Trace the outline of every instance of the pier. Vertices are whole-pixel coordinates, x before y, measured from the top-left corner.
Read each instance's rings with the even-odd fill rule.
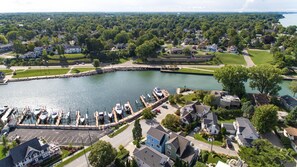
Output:
[[[161,99],[156,95],[156,93],[154,91],[152,93],[155,98],[157,101]]]
[[[168,100],[169,95],[168,91],[164,90],[162,90],[163,96],[153,103],[147,103],[142,96],[140,98],[145,107],[137,111],[133,111],[132,107],[129,101],[127,103],[129,106],[131,113],[131,114],[119,120],[117,114],[114,107],[113,109],[112,107],[112,112],[115,121],[101,125],[99,125],[99,114],[97,110],[94,114],[94,116],[96,121],[96,125],[80,125],[80,116],[81,118],[80,111],[76,111],[76,120],[75,125],[68,125],[60,124],[63,116],[62,111],[59,114],[56,124],[40,124],[40,120],[39,117],[35,124],[21,124],[22,120],[20,120],[17,126],[17,128],[33,129],[54,129],[75,130],[100,130],[116,126],[130,122],[131,122],[140,117],[141,117],[143,111],[148,108],[154,109],[162,104]],[[22,112],[25,113],[29,110],[27,109]],[[42,110],[40,114],[45,111],[46,110]],[[24,116],[25,118],[26,114],[24,114],[23,118]],[[19,119],[23,119],[22,117]]]

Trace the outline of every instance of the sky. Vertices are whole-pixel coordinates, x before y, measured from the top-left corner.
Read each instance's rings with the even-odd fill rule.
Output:
[[[297,0],[0,0],[0,13],[29,12],[272,12],[276,11],[285,12],[297,12]]]

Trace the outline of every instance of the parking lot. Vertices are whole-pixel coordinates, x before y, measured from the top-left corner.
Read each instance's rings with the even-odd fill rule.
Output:
[[[97,131],[77,130],[64,130],[44,129],[15,129],[14,131],[9,133],[8,138],[9,140],[13,140],[16,136],[20,136],[21,143],[22,142],[27,141],[35,137],[37,137],[45,139],[48,143],[52,143],[60,145],[70,145],[68,144],[77,145],[90,145],[92,140],[92,144],[93,143],[98,140],[103,136],[105,135],[105,131]]]

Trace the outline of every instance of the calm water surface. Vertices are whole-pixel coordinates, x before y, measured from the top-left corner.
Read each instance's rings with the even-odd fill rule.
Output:
[[[130,71],[128,72],[117,72],[79,78],[56,79],[44,80],[38,80],[22,82],[13,82],[4,86],[0,86],[0,91],[1,95],[0,100],[0,106],[7,105],[21,108],[27,106],[34,107],[38,105],[46,106],[49,109],[61,109],[65,111],[72,110],[72,111],[79,110],[82,112],[90,111],[89,112],[108,110],[109,111],[119,102],[124,103],[129,100],[135,109],[134,103],[136,99],[140,102],[139,97],[141,95],[151,94],[153,88],[156,86],[169,90],[171,94],[174,93],[176,88],[185,86],[190,88],[207,90],[216,89],[222,89],[221,85],[211,76],[175,74],[161,73],[157,71],[150,71],[134,72]],[[282,84],[282,89],[279,93],[282,95],[287,94],[291,94],[288,88],[289,81],[284,81]],[[247,92],[254,92],[247,86]]]
[[[280,23],[285,27],[293,25],[297,25],[297,14],[285,14],[282,16],[286,17],[284,19],[280,19]]]

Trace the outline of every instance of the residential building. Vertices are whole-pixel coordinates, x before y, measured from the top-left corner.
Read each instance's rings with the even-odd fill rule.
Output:
[[[293,96],[286,95],[281,97],[281,101],[285,107],[289,110],[293,110],[297,105],[297,101],[296,98],[291,97]]]
[[[36,52],[28,52],[20,56],[18,57],[24,59],[36,58],[37,57],[35,53]]]
[[[288,137],[290,139],[292,148],[297,152],[297,128],[291,127],[287,127],[289,128],[285,128],[284,131],[284,136]]]
[[[201,129],[205,131],[210,134],[215,135],[219,133],[220,129],[218,125],[218,120],[217,116],[214,112],[210,112],[204,116],[201,123]]]
[[[231,135],[235,135],[236,134],[236,130],[234,126],[234,124],[230,123],[222,123],[221,126],[221,128],[225,128],[227,133]]]
[[[0,166],[7,167],[18,167],[35,166],[39,166],[39,164],[48,159],[58,154],[60,154],[60,150],[58,146],[46,144],[37,138],[34,138],[30,140],[18,146],[17,146],[9,151],[9,155],[5,158],[1,160],[0,161]]]
[[[183,48],[173,48],[170,50],[170,54],[183,54]]]
[[[288,112],[282,111],[277,111],[278,120],[282,122],[284,122],[286,117],[288,116]]]
[[[199,102],[195,102],[195,103],[182,107],[180,111],[181,111],[181,116],[180,114],[181,122],[183,122],[185,124],[189,124],[195,121],[199,118],[201,118],[210,111],[210,106],[204,105]]]
[[[122,50],[127,48],[128,46],[128,44],[126,43],[118,43],[115,45],[114,46],[112,49],[113,50]]]
[[[231,46],[229,47],[228,47],[227,51],[231,53],[238,53],[238,48],[235,46]]]
[[[220,107],[227,108],[239,108],[241,106],[241,102],[239,97],[230,95],[224,95],[226,96],[222,96],[220,100]]]
[[[81,53],[81,47],[77,46],[73,46],[67,45],[65,46],[64,47],[64,53],[66,54],[70,54]]]
[[[146,146],[143,146],[139,149],[135,149],[133,153],[138,166],[141,167],[172,167],[174,163],[173,162],[169,157],[151,148]]]
[[[168,139],[168,135],[164,128],[160,125],[159,125],[155,127],[151,127],[147,133],[147,136],[146,145],[152,148],[161,153],[164,153],[165,151],[165,144]]]
[[[3,45],[0,45],[0,53],[9,52],[13,50],[13,44],[7,44]]]
[[[270,101],[267,95],[265,94],[249,94],[249,98],[251,99],[253,104],[257,106],[259,106],[266,105],[270,103]]]
[[[171,133],[167,142],[166,141],[166,145],[165,154],[173,160],[175,160],[178,158],[183,161],[187,163],[189,166],[193,166],[195,163],[197,159],[199,152],[199,150],[194,148],[191,144],[191,142],[185,138],[175,133]]]
[[[242,118],[236,118],[236,121],[234,122],[234,126],[236,130],[236,136],[235,138],[240,145],[248,146],[252,146],[252,142],[257,139],[259,138],[259,136],[254,127],[249,120],[249,119],[244,118],[240,117]]]
[[[207,50],[212,52],[216,52],[218,50],[218,46],[216,44],[212,44],[212,45],[207,46]]]

